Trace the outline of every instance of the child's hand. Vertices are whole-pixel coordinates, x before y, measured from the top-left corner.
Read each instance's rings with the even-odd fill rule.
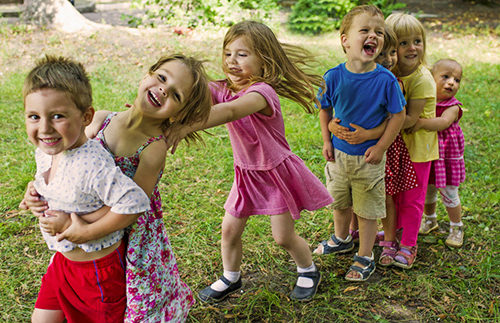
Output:
[[[409,133],[413,133],[421,129],[423,124],[420,118],[419,118],[413,126],[406,129],[406,132]]]
[[[71,225],[61,233],[56,235],[59,242],[65,239],[74,243],[77,244],[85,243],[89,241],[88,236],[89,236],[88,232],[88,228],[89,224],[84,221],[78,216],[74,213],[71,213],[70,217],[71,219]]]
[[[333,135],[342,140],[346,140],[346,135],[350,132],[349,128],[342,126],[339,124],[341,120],[338,118],[332,118],[328,124],[328,129]]]
[[[383,150],[379,148],[375,145],[368,148],[365,153],[365,161],[370,164],[379,164],[383,158],[384,150]]]
[[[174,154],[178,145],[183,138],[187,136],[187,128],[184,126],[177,124],[174,123],[163,132],[167,146],[167,152],[169,148],[171,152],[171,154]]]
[[[39,217],[43,217],[44,213],[48,208],[48,203],[42,200],[40,196],[34,187],[33,183],[32,181],[28,183],[26,191],[23,199],[19,205],[19,208],[26,210],[29,209],[35,216]]]
[[[324,157],[326,161],[335,161],[334,156],[334,149],[331,143],[332,142],[325,142],[323,146],[322,152]]]
[[[369,138],[368,131],[364,128],[358,125],[351,123],[349,125],[355,129],[354,131],[349,131],[346,135],[344,140],[348,142],[350,144],[359,144],[364,142],[368,140]]]
[[[70,214],[60,211],[49,210],[45,212],[45,217],[39,217],[40,224],[43,231],[48,233],[53,236],[57,234],[62,232],[69,227],[71,223]]]

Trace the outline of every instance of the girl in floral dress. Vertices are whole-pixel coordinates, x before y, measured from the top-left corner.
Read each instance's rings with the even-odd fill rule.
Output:
[[[87,129],[87,136],[96,138],[114,157],[116,163],[126,175],[132,178],[150,197],[151,209],[138,219],[129,232],[128,241],[126,274],[127,292],[127,308],[125,322],[161,322],[168,321],[177,322],[185,320],[194,301],[193,295],[190,289],[180,278],[174,254],[167,236],[163,220],[160,195],[157,185],[164,170],[167,147],[162,134],[165,129],[174,123],[186,125],[196,121],[203,122],[209,115],[211,102],[207,79],[201,63],[197,60],[179,55],[163,57],[149,69],[149,73],[140,82],[138,94],[131,109],[121,112],[97,111],[93,122]],[[194,134],[189,139],[196,139],[198,135]]]

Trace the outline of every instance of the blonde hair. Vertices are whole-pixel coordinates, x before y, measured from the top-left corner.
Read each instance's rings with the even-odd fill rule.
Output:
[[[422,24],[418,19],[411,15],[403,13],[395,13],[390,15],[386,19],[386,23],[389,27],[393,29],[398,39],[416,35],[421,35],[423,44],[423,54],[421,58],[420,64],[426,64],[425,54],[426,52],[426,35],[425,30]]]
[[[253,21],[243,21],[232,26],[225,35],[223,43],[222,63],[224,72],[228,74],[228,68],[224,58],[224,49],[232,42],[238,38],[243,36],[256,54],[262,60],[262,76],[253,76],[250,81],[250,85],[257,82],[265,82],[274,88],[278,95],[288,98],[300,104],[307,113],[312,113],[316,112],[313,103],[317,102],[315,86],[324,88],[324,79],[319,75],[303,71],[300,67],[308,67],[312,61],[310,52],[301,47],[279,42],[274,34],[269,27],[261,23]],[[227,79],[227,84],[230,89],[234,89],[234,85]]]
[[[54,89],[60,91],[65,92],[81,112],[86,112],[92,105],[92,91],[90,82],[87,74],[82,64],[68,58],[48,55],[46,55],[36,62],[36,66],[30,71],[25,80],[23,87],[23,98],[32,93],[42,89]]]
[[[361,5],[353,8],[346,14],[342,20],[339,30],[340,35],[347,34],[350,28],[355,17],[362,14],[366,13],[375,16],[380,16],[383,21],[384,16],[381,10],[377,7],[373,5]],[[344,54],[346,51],[342,43]]]
[[[195,58],[186,56],[181,54],[172,54],[174,55],[163,56],[154,64],[149,68],[148,73],[151,75],[165,63],[176,60],[182,62],[190,71],[193,78],[193,83],[191,87],[191,91],[187,97],[184,105],[172,120],[166,119],[161,126],[163,130],[174,124],[189,125],[200,122],[205,122],[209,116],[212,103],[211,93],[208,85],[209,79],[203,66],[203,62]],[[142,114],[139,109],[135,109],[133,113],[130,115],[129,126],[138,125],[142,119]],[[202,141],[201,135],[194,132],[189,134],[185,138],[187,142],[196,141]]]

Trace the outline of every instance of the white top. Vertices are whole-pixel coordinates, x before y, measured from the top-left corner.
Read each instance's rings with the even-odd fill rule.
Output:
[[[88,139],[86,143],[79,147],[62,153],[57,169],[48,185],[45,180],[44,174],[51,169],[52,157],[37,149],[35,153],[37,168],[34,185],[36,190],[48,203],[49,209],[82,215],[95,211],[105,205],[111,207],[111,211],[121,214],[134,214],[141,213],[150,209],[150,200],[141,188],[131,179],[122,173],[120,169],[116,166],[112,157],[97,141]],[[124,234],[123,230],[116,231],[102,238],[78,245],[66,240],[58,242],[55,236],[51,236],[42,230],[42,234],[50,250],[65,252],[71,251],[77,246],[87,252],[97,251],[108,247],[121,240]]]

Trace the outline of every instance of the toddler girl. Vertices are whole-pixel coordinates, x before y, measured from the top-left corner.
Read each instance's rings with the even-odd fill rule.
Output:
[[[150,198],[151,211],[145,212],[131,229],[128,238],[126,273],[127,299],[126,322],[143,322],[184,321],[194,300],[191,290],[180,278],[175,258],[164,226],[160,196],[157,185],[164,169],[167,146],[162,133],[174,124],[186,126],[198,122],[204,122],[210,112],[210,94],[207,78],[201,63],[195,59],[181,55],[163,56],[152,66],[139,84],[138,93],[133,105],[129,110],[121,112],[98,111],[85,131],[89,138],[96,138],[113,157],[123,173],[133,179]],[[197,134],[190,134],[189,139],[197,139]]]
[[[314,111],[315,88],[321,84],[321,76],[303,73],[297,63],[307,61],[307,53],[299,47],[281,44],[270,29],[262,23],[245,21],[232,26],[226,34],[223,42],[222,65],[227,78],[211,84],[214,103],[208,122],[193,128],[186,128],[185,133],[226,123],[232,145],[234,158],[234,182],[224,207],[226,211],[222,224],[222,256],[224,272],[220,279],[198,293],[202,301],[221,301],[241,287],[240,267],[242,256],[242,234],[249,216],[263,214],[271,215],[270,219],[274,240],[286,249],[295,261],[299,277],[290,298],[302,301],[310,300],[315,294],[320,282],[320,274],[312,260],[312,256],[306,241],[295,233],[293,221],[299,219],[301,209],[314,210],[332,203],[332,199],[323,185],[305,165],[303,161],[291,151],[285,137],[284,124],[278,94],[300,103],[309,114]]]
[[[412,127],[419,118],[431,119],[435,117],[436,86],[431,74],[424,65],[425,59],[425,32],[421,23],[413,16],[401,13],[396,13],[389,16],[386,20],[387,25],[393,29],[398,39],[398,62],[395,69],[395,73],[403,82],[407,104],[407,113],[404,124],[403,129]],[[397,227],[402,229],[402,235],[399,249],[395,258],[394,265],[404,268],[412,268],[417,252],[417,238],[424,206],[430,169],[431,161],[438,159],[439,155],[437,136],[437,132],[421,129],[411,133],[403,131],[403,139],[408,149],[416,174],[418,187],[397,193],[393,196],[397,215]]]
[[[430,119],[418,119],[417,123],[413,126],[412,131],[422,129],[438,131],[439,149],[439,159],[432,162],[430,179],[426,198],[424,214],[420,229],[420,234],[427,234],[438,228],[435,210],[436,210],[437,192],[439,190],[450,220],[450,232],[445,242],[449,247],[461,247],[463,243],[463,224],[461,220],[461,206],[457,188],[465,179],[465,165],[463,157],[464,151],[464,136],[458,123],[462,116],[463,112],[461,108],[462,103],[454,97],[459,89],[462,76],[462,69],[459,63],[451,59],[441,59],[434,64],[431,71],[436,82],[437,92],[436,118]]]

